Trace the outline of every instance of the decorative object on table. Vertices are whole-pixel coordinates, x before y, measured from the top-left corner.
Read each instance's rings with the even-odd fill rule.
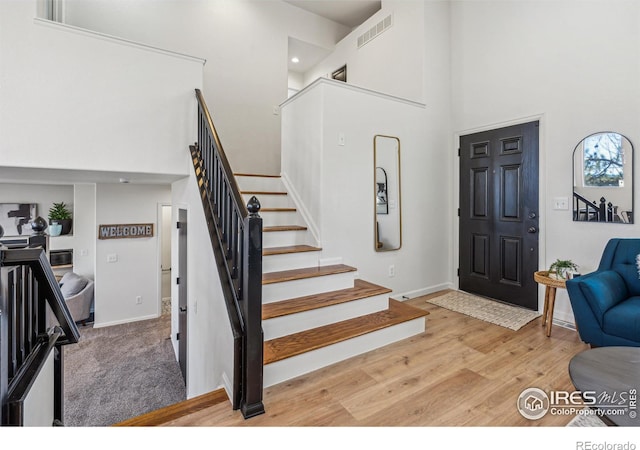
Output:
[[[549,269],[549,277],[565,280],[569,278],[578,268],[578,266],[570,260],[562,260],[558,259],[553,263],[552,263]]]
[[[49,235],[52,236],[59,236],[61,233],[62,229],[62,225],[60,224],[56,221],[52,221],[51,225],[49,227]]]
[[[72,228],[72,217],[71,212],[68,207],[64,202],[54,203],[53,202],[53,206],[49,209],[49,221],[51,225],[55,222],[62,226],[60,234],[62,235],[66,235],[70,233]]]
[[[578,332],[582,341],[594,347],[617,346],[629,346],[640,347],[640,329],[637,324],[640,317],[640,305],[637,298],[640,293],[640,282],[636,268],[636,255],[640,253],[640,239],[634,238],[616,239],[609,240],[604,250],[597,270],[566,281],[566,285]]]
[[[47,222],[42,217],[38,216],[36,219],[31,222],[31,227],[33,231],[37,234],[43,234],[44,232],[47,228]]]

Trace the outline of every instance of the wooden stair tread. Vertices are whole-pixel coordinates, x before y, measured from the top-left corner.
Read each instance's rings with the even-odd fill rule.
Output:
[[[287,254],[300,253],[307,252],[320,251],[323,249],[307,245],[294,245],[292,246],[273,247],[267,248],[263,248],[263,256],[267,256]]]
[[[298,280],[317,277],[350,272],[356,271],[356,268],[340,264],[334,265],[320,266],[282,271],[263,273],[262,282],[263,285],[282,282]]]
[[[162,425],[176,419],[186,416],[229,400],[225,390],[223,388],[218,390],[189,399],[124,421],[112,425],[118,427],[143,426],[157,426]]]
[[[277,191],[260,191],[250,190],[248,191],[241,191],[241,194],[246,195],[288,195],[288,193],[287,192]]]
[[[261,207],[260,212],[296,212],[297,210],[296,208],[292,207],[283,207],[281,208],[262,208]]]
[[[305,296],[272,303],[264,304],[262,308],[262,320],[265,320],[334,305],[392,292],[390,289],[359,279],[354,280],[354,287],[318,294]]]
[[[281,176],[279,175],[261,174],[241,173],[234,173],[234,176],[251,177],[271,178],[281,178]]]
[[[303,231],[307,230],[307,227],[302,226],[298,225],[281,225],[279,226],[267,226],[263,227],[263,232],[274,232],[295,231]]]
[[[289,335],[264,342],[264,361],[265,365],[337,343],[375,331],[428,315],[427,311],[390,299],[389,306],[387,310],[374,313]]]

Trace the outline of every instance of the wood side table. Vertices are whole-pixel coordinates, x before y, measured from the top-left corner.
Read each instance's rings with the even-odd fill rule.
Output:
[[[546,326],[546,334],[548,338],[551,333],[553,315],[557,288],[566,288],[565,284],[566,280],[553,278],[549,276],[549,271],[538,271],[534,273],[534,279],[537,283],[545,285],[545,297],[543,315],[542,326]]]

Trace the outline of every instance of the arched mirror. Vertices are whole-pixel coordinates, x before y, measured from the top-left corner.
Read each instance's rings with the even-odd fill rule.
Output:
[[[590,222],[633,223],[633,146],[629,139],[620,133],[612,132],[599,132],[586,137],[575,147],[573,155],[573,221]]]
[[[376,251],[385,251],[398,250],[402,244],[401,215],[400,142],[397,137],[377,135],[374,138],[374,234],[375,238],[374,247]]]

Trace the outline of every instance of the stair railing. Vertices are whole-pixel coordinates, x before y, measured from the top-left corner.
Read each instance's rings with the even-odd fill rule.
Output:
[[[53,395],[53,411],[48,412],[53,419],[51,425],[63,424],[64,400],[63,346],[78,342],[79,333],[70,313],[45,253],[42,249],[0,249],[0,425],[21,426],[25,424],[25,405],[25,401],[45,365],[53,352],[53,393],[48,391],[47,395]]]
[[[234,409],[240,409],[245,419],[265,412],[262,400],[263,382],[262,280],[262,220],[259,215],[260,202],[254,197],[245,205],[201,91],[196,89],[198,105],[198,141],[191,150],[212,245],[216,260],[227,310],[234,338],[234,375],[232,401]]]

